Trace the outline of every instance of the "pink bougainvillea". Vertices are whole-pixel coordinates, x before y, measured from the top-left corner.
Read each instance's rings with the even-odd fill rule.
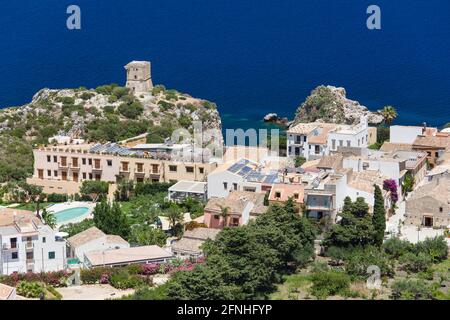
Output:
[[[397,203],[398,199],[398,194],[396,181],[392,179],[388,179],[383,182],[383,189],[390,192],[391,200],[393,204]]]

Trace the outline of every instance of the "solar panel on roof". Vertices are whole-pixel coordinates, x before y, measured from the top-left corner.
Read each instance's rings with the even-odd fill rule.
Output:
[[[251,172],[253,169],[247,166],[244,166],[238,173],[239,175],[244,176]]]

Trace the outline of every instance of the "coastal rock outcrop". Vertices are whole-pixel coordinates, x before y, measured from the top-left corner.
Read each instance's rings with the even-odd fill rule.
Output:
[[[317,86],[306,99],[298,108],[295,114],[294,124],[302,122],[309,122],[320,121],[333,123],[352,124],[359,123],[361,116],[367,116],[369,124],[380,124],[383,120],[382,115],[377,112],[372,112],[366,107],[362,105],[357,101],[351,100],[346,97],[346,91],[343,87],[325,86]]]

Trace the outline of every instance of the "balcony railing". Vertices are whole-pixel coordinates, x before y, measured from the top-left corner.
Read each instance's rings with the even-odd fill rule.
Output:
[[[68,168],[68,163],[66,162],[67,163],[58,162],[58,167],[61,168]]]
[[[103,170],[101,165],[97,166],[94,165],[92,168],[93,171],[102,171]]]
[[[140,175],[145,174],[145,170],[143,168],[140,170],[137,168],[135,168],[135,174],[142,174]]]
[[[3,250],[16,250],[18,249],[18,245],[16,244],[8,244],[6,243],[2,245]]]
[[[125,167],[121,166],[119,169],[120,172],[125,173],[129,173],[130,171],[130,167]]]
[[[26,242],[25,245],[26,249],[33,249],[34,248],[34,244],[31,242]]]

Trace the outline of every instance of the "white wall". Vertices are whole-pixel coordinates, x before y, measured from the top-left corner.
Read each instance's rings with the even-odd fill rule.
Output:
[[[80,261],[84,261],[84,255],[89,252],[96,251],[112,249],[115,249],[116,247],[123,248],[129,248],[130,246],[129,244],[121,243],[108,243],[106,242],[107,236],[104,236],[104,237],[97,239],[94,240],[79,246],[74,250],[75,255]]]
[[[55,232],[49,227],[46,225],[38,228],[38,234],[32,237],[32,241],[33,245],[32,249],[33,253],[33,272],[42,272],[57,271],[65,269],[66,263],[66,245],[65,241],[55,241]],[[27,252],[26,243],[27,245],[26,236],[19,233],[1,236],[0,244],[3,248],[3,244],[10,245],[10,238],[17,238],[18,250],[2,250],[2,255],[1,259],[2,263],[2,274],[10,274],[14,272],[24,273],[27,272],[26,252]],[[12,252],[18,252],[18,259],[12,260]],[[55,256],[52,260],[49,257],[49,252],[54,252]]]
[[[390,139],[389,141],[393,143],[403,143],[412,144],[416,138],[417,136],[422,134],[422,127],[410,126],[391,126],[390,129]]]
[[[207,180],[208,199],[214,197],[224,198],[228,196],[229,192],[234,189],[233,184],[235,182],[238,186],[244,179],[238,175],[228,171],[229,170],[220,170],[222,171],[213,172],[208,175]],[[227,184],[227,189],[224,189],[224,182],[228,183]]]

